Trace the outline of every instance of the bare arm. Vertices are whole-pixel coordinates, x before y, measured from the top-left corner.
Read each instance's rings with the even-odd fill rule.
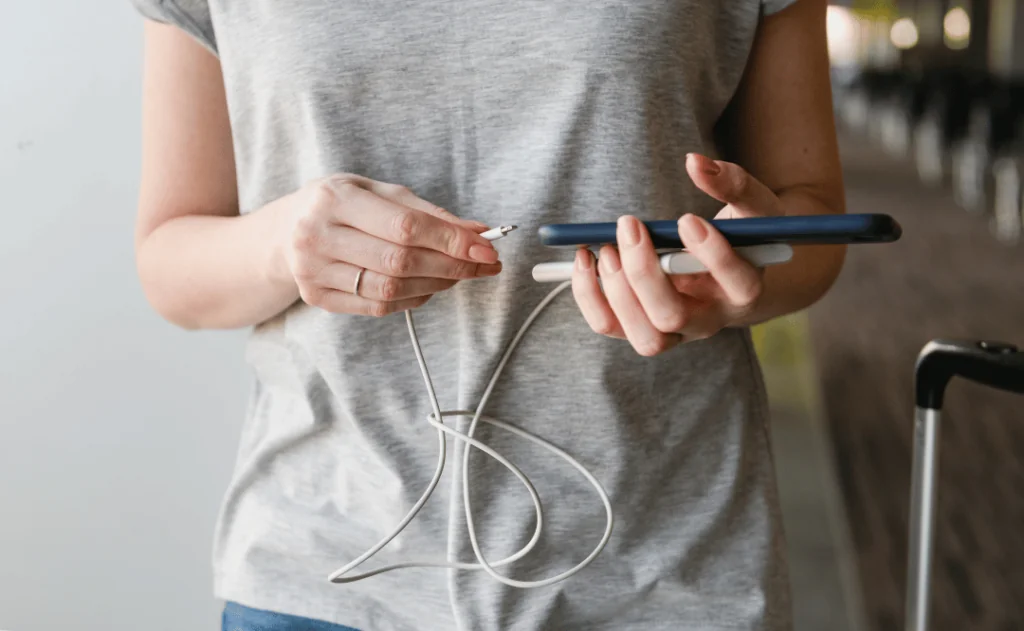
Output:
[[[752,50],[745,77],[720,127],[731,132],[726,151],[735,162],[716,161],[696,154],[688,156],[686,170],[699,188],[724,204],[720,217],[844,213],[844,196],[833,117],[825,30],[826,0],[800,0],[791,7],[764,19]],[[798,247],[791,263],[761,271],[752,267],[702,218],[686,214],[679,222],[680,236],[687,249],[707,267],[708,274],[667,276],[661,270],[650,238],[635,217],[620,217],[616,247],[603,247],[598,267],[587,250],[578,252],[572,290],[590,327],[603,335],[627,339],[641,355],[655,355],[685,341],[707,338],[727,327],[747,326],[805,308],[819,299],[833,283],[843,264],[846,249],[840,246]]]
[[[754,46],[749,66],[728,121],[735,131],[731,148],[737,162],[778,197],[780,211],[787,215],[845,213],[845,199],[833,114],[825,22],[827,4],[825,0],[799,0],[794,5],[764,20]],[[831,286],[841,270],[845,255],[844,246],[805,247],[796,247],[793,262],[766,270],[763,291],[749,316],[736,324],[751,324],[803,309],[820,299]]]
[[[300,300],[333,312],[380,316],[422,305],[433,294],[464,280],[497,274],[501,268],[492,245],[477,234],[487,227],[459,219],[399,186],[344,173],[310,183],[294,193],[240,216],[230,122],[219,61],[211,53],[176,28],[147,22],[143,126],[143,166],[136,239],[137,265],[144,290],[153,307],[168,320],[185,328],[238,328],[263,322]]]
[[[272,249],[274,234],[285,227],[286,204],[278,203],[243,217],[239,215],[234,156],[223,81],[218,60],[185,34],[170,26],[147,23],[144,79],[142,177],[136,235],[137,267],[146,295],[156,310],[167,319],[186,328],[232,328],[253,324],[274,316],[299,298],[298,286],[275,261],[281,259]]]

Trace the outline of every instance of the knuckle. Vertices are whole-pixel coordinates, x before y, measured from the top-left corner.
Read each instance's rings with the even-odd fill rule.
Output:
[[[432,213],[438,216],[447,220],[453,220],[457,219],[451,212],[446,209],[429,202],[425,202],[428,209]]]
[[[608,316],[604,313],[590,313],[586,323],[590,325],[591,330],[599,335],[610,336],[618,332],[618,323],[615,319]]]
[[[379,318],[385,317],[392,312],[392,308],[389,303],[380,301],[374,301],[369,304],[367,308],[367,314],[372,317]]]
[[[325,179],[317,182],[310,193],[309,206],[311,213],[318,214],[326,213],[333,209],[338,201],[337,191],[339,187],[330,179]]]
[[[300,285],[300,296],[305,303],[311,306],[320,306],[323,299],[323,292],[319,289],[315,287],[307,285]]]
[[[594,332],[600,335],[606,336],[610,336],[616,332],[616,322],[609,318],[595,318],[591,323],[591,327]]]
[[[735,306],[742,308],[748,308],[754,305],[763,293],[763,282],[758,278],[745,285],[740,291],[736,299]]]
[[[354,203],[357,192],[362,190],[358,182],[349,176],[339,175],[329,177],[321,183],[315,198],[316,202],[314,207],[320,215],[334,215],[338,209],[342,209]]]
[[[652,357],[658,355],[666,349],[666,344],[663,339],[657,338],[653,338],[649,339],[641,340],[633,344],[634,348],[639,355],[646,357]]]
[[[356,178],[349,174],[343,173],[329,176],[323,181],[333,196],[340,197],[354,192],[361,187]]]
[[[296,222],[292,242],[294,249],[301,252],[308,252],[313,251],[317,248],[319,229],[319,222],[315,217],[308,215],[304,215]]]
[[[654,278],[663,273],[660,268],[655,264],[646,261],[643,263],[626,269],[627,273],[627,277],[635,281],[647,281]]]
[[[671,311],[653,314],[651,317],[652,322],[657,330],[663,333],[676,333],[681,331],[687,324],[689,319],[688,314],[684,311]]]
[[[733,166],[729,170],[730,196],[734,200],[744,199],[749,192],[751,180],[749,174],[741,168]]]
[[[400,247],[388,248],[385,253],[382,265],[386,274],[390,276],[405,276],[409,274],[413,266],[412,253],[408,248]]]
[[[379,293],[383,301],[393,301],[399,296],[402,285],[402,281],[396,277],[386,276],[381,282]]]
[[[646,357],[651,357],[662,351],[658,343],[648,340],[643,340],[632,345],[639,355]]]
[[[417,235],[417,223],[416,216],[411,212],[401,212],[396,215],[392,221],[392,231],[396,243],[407,245],[411,244]]]
[[[461,232],[453,227],[445,226],[442,230],[441,236],[443,243],[444,252],[452,256],[460,256],[463,251],[468,249],[468,244],[464,243]]]
[[[478,267],[477,264],[461,261],[456,261],[452,263],[451,270],[451,275],[453,278],[462,279],[472,278],[476,276]]]

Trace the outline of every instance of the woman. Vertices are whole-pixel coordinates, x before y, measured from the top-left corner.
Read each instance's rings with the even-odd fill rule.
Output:
[[[762,272],[744,262],[706,220],[711,217],[844,212],[830,97],[823,0],[540,0],[227,2],[223,0],[133,0],[147,17],[143,172],[137,242],[140,277],[154,308],[183,328],[255,327],[247,350],[257,384],[215,537],[215,592],[226,601],[224,629],[643,629],[787,629],[791,620],[762,382],[746,327],[811,305],[827,290],[843,264],[842,248],[801,248],[791,263]],[[617,219],[620,250],[578,251],[571,290],[551,303],[524,338],[489,402],[486,412],[565,447],[607,488],[617,520],[608,546],[584,572],[548,588],[509,588],[483,572],[431,568],[398,570],[340,586],[325,578],[368,549],[401,520],[431,479],[437,452],[434,431],[423,418],[432,411],[401,317],[389,315],[415,308],[422,348],[444,408],[474,409],[502,350],[550,288],[531,281],[531,265],[558,258],[533,236],[541,224]],[[526,581],[573,567],[595,547],[606,521],[600,504],[572,469],[516,436],[482,429],[480,437],[523,469],[546,502],[545,532],[534,552],[502,572]],[[402,535],[360,570],[412,559],[475,562],[462,505],[460,458],[449,458],[449,470],[430,502]],[[483,552],[492,562],[521,548],[534,530],[531,499],[505,471],[477,453],[470,462],[473,517]],[[711,273],[667,278],[638,220],[679,219],[680,237]],[[504,222],[521,229],[494,245],[479,233]],[[445,420],[464,432],[467,418]]]

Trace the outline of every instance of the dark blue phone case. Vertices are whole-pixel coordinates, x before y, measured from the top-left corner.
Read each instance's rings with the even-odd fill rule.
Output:
[[[830,244],[883,243],[899,240],[903,229],[891,216],[880,214],[846,214],[842,215],[821,215],[720,219],[710,221],[734,247],[778,243],[797,245]],[[553,224],[540,227],[538,232],[543,245],[553,247],[597,246],[607,244],[616,244],[616,223]],[[677,221],[644,221],[656,249],[683,248],[678,232]]]

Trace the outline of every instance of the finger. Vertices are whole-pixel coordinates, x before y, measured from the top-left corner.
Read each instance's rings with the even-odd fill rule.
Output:
[[[763,284],[762,273],[736,252],[722,235],[705,220],[689,213],[679,220],[679,234],[688,251],[702,263],[719,286],[732,306],[740,308],[749,308],[761,295]]]
[[[692,153],[687,155],[686,166],[687,171],[696,186],[712,197],[732,207],[735,216],[759,216],[783,214],[778,198],[770,189],[737,164],[721,161],[716,161],[699,154]]]
[[[479,234],[491,228],[487,225],[481,222],[461,218],[447,210],[421,198],[408,188],[400,185],[375,182],[371,190],[380,196],[403,205],[425,212],[445,221],[457,224]]]
[[[710,301],[692,301],[691,307],[686,326],[680,332],[686,341],[694,341],[709,338],[723,329],[727,320],[722,309],[722,302],[717,300]]]
[[[321,285],[328,288],[352,293],[367,299],[388,302],[431,295],[452,288],[458,281],[450,279],[413,277],[409,278],[400,278],[381,274],[371,270],[364,270],[359,280],[358,292],[355,285],[356,279],[362,268],[343,262],[334,262],[325,267],[316,280]]]
[[[717,282],[707,271],[695,274],[671,275],[670,280],[675,289],[682,294],[687,305],[688,312],[685,325],[679,332],[684,335],[684,341],[689,341],[706,338],[722,329],[726,320],[720,308],[722,291]]]
[[[598,278],[596,262],[593,255],[589,249],[582,248],[577,251],[575,264],[572,276],[572,291],[577,303],[584,318],[592,330],[599,334],[620,339],[625,339],[625,335],[601,288]]]
[[[437,251],[423,248],[402,246],[346,226],[330,226],[321,242],[322,254],[331,259],[346,262],[384,275],[402,278],[429,277],[461,280],[496,275],[502,270],[501,262],[491,264],[475,263],[450,257]]]
[[[377,317],[382,317],[395,313],[403,312],[424,305],[431,297],[426,296],[390,302],[378,301],[356,296],[348,292],[320,287],[302,292],[302,300],[308,304],[333,313],[339,313]]]
[[[699,301],[711,299],[719,295],[718,286],[717,282],[706,272],[699,272],[701,273],[670,275],[669,277],[670,281],[677,292],[682,294],[687,297],[695,299]]]
[[[600,274],[603,287],[609,303],[627,338],[636,351],[642,356],[654,356],[680,343],[683,338],[678,334],[667,334],[660,331],[651,323],[646,313],[634,294],[622,269],[619,256],[614,247],[608,246],[601,249],[599,261]]]
[[[673,286],[667,275],[661,269],[659,260],[647,231],[637,218],[629,216],[619,218],[616,236],[622,267],[630,286],[648,318],[656,329],[664,333],[678,332],[685,326],[687,312],[683,297]]]
[[[383,240],[405,246],[430,249],[461,260],[492,264],[498,260],[498,255],[492,243],[471,230],[422,211],[411,208],[376,195],[356,182],[348,179],[331,178],[326,181],[327,191],[323,194],[330,199],[320,201],[320,205],[329,205],[332,218],[338,223],[352,227]]]

